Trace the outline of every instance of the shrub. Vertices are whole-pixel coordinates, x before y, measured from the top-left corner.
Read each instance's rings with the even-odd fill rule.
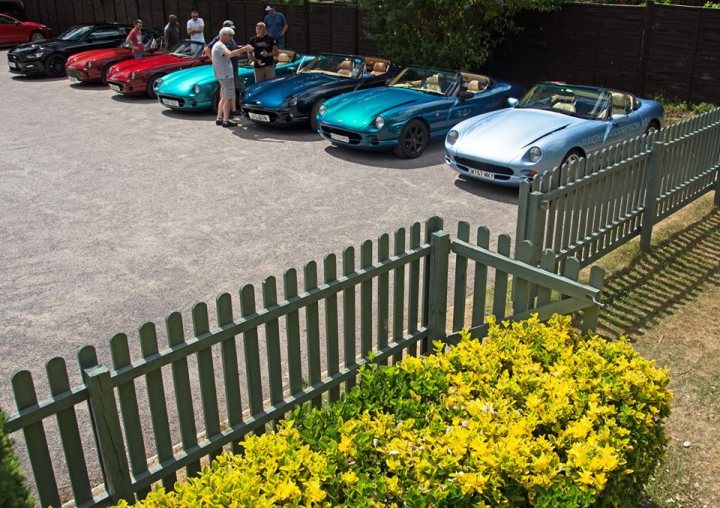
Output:
[[[6,414],[0,409],[0,506],[9,508],[34,507],[34,501],[25,483],[25,477],[21,470],[19,462],[12,449],[12,443],[4,429],[5,428]]]
[[[222,455],[198,477],[176,486],[175,492],[153,491],[144,502],[145,506],[190,506],[202,502],[209,506],[224,506],[233,499],[241,506],[270,506],[274,504],[330,506],[596,506],[637,505],[644,486],[666,447],[663,420],[670,412],[667,373],[635,353],[627,342],[609,342],[594,336],[582,337],[571,328],[569,318],[556,316],[546,325],[534,318],[517,324],[492,324],[488,337],[482,343],[465,334],[459,344],[446,350],[437,343],[436,354],[423,358],[409,357],[394,366],[364,368],[361,383],[338,403],[320,409],[302,408],[274,434],[245,439],[245,456]]]

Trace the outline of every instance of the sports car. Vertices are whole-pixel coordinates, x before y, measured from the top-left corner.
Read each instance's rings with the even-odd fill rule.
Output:
[[[317,111],[324,100],[353,90],[386,85],[387,79],[397,74],[397,67],[387,60],[379,58],[337,54],[321,54],[300,67],[297,74],[291,76],[263,81],[248,87],[243,99],[242,112],[243,116],[255,122],[268,125],[279,126],[309,122],[312,129],[317,130]]]
[[[164,77],[157,81],[156,94],[160,103],[173,110],[186,111],[201,111],[211,109],[216,113],[219,99],[219,85],[211,66],[203,66],[175,72]],[[279,54],[276,69],[276,76],[282,76],[295,73],[305,58],[312,58],[290,50],[282,49]],[[254,83],[254,76],[253,67],[245,60],[241,60],[238,70],[238,74],[242,83],[245,87]]]
[[[28,21],[24,22],[5,14],[0,14],[0,46],[19,44],[29,42],[38,42],[42,40],[52,38],[52,32],[50,28],[40,23]]]
[[[445,140],[446,162],[454,169],[464,175],[487,182],[516,187],[524,180],[531,179],[567,162],[579,159],[613,144],[661,128],[665,119],[662,105],[652,100],[639,98],[629,93],[597,87],[571,85],[554,82],[536,84],[522,100],[508,99],[513,108],[487,113],[461,122],[450,131]]]
[[[65,66],[66,73],[71,84],[82,82],[99,82],[106,83],[108,71],[113,64],[133,58],[131,46],[128,42],[123,42],[120,46],[112,48],[91,50],[82,52],[69,57]],[[146,48],[146,55],[157,55],[165,52],[159,41],[160,33],[143,30],[143,42]]]
[[[152,98],[156,98],[155,91],[156,81],[167,74],[175,71],[209,64],[210,60],[203,55],[204,43],[197,41],[183,40],[170,53],[142,58],[127,60],[111,66],[107,74],[107,84],[112,90],[125,95],[146,95]]]
[[[88,23],[74,26],[62,33],[57,38],[27,43],[16,47],[8,53],[8,63],[10,72],[25,75],[46,75],[50,77],[61,77],[65,72],[65,63],[69,56],[81,52],[93,49],[116,47],[126,39],[130,26],[114,23]]]
[[[415,158],[423,153],[429,142],[442,138],[456,123],[473,116],[507,106],[507,98],[523,93],[521,87],[509,83],[496,81],[486,76],[418,66],[410,66],[402,70],[387,86],[351,92],[327,100],[319,108],[317,117],[319,135],[336,145],[369,150],[393,150],[398,157]]]

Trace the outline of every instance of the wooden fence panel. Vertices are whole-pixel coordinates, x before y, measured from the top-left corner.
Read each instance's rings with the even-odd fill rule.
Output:
[[[286,33],[286,48],[304,52],[310,54],[308,39],[308,19],[307,12],[304,5],[287,5],[282,7],[281,11],[286,17],[288,24],[288,29]]]
[[[697,40],[690,95],[691,100],[720,103],[720,94],[718,90],[720,86],[720,9],[704,9],[702,13]]]
[[[332,6],[327,4],[316,4],[314,3],[309,5],[309,17],[307,25],[309,45],[308,52],[312,54],[317,54],[323,52],[332,52]]]
[[[330,28],[331,38],[331,51],[338,53],[358,54],[358,19],[358,9],[354,7],[339,5],[332,5],[330,10],[331,14],[331,24]]]

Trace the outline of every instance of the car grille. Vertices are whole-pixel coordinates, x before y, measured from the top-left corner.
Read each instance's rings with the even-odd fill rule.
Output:
[[[354,132],[324,125],[321,125],[322,132],[329,137],[333,134],[349,137],[350,144],[358,144],[361,142],[362,136]]]
[[[20,62],[26,60],[18,55],[8,53],[8,60],[14,62]]]
[[[179,97],[162,94],[158,94],[158,96],[162,102],[163,98],[164,99],[170,100],[178,102],[179,106],[180,107],[184,107],[185,104],[185,100]]]
[[[467,172],[468,168],[471,168],[492,173],[496,175],[496,179],[501,180],[508,180],[513,174],[513,170],[507,167],[482,162],[462,157],[456,157],[455,161],[459,168]]]
[[[66,68],[66,72],[68,76],[74,78],[78,79],[82,79],[85,78],[85,75],[79,71],[75,69]]]

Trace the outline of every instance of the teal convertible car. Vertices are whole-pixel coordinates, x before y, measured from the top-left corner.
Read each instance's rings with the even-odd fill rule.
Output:
[[[473,116],[506,107],[508,98],[521,94],[522,90],[518,85],[494,80],[486,76],[455,71],[416,66],[408,66],[384,87],[354,91],[327,100],[319,107],[317,117],[319,135],[336,145],[367,150],[393,150],[397,156],[404,158],[415,158],[421,155],[430,141],[441,139],[457,123]]]
[[[157,82],[155,92],[160,103],[170,109],[182,111],[202,111],[210,109],[216,112],[219,99],[219,84],[213,73],[212,66],[201,66],[177,71],[167,75]],[[313,58],[290,50],[281,49],[275,71],[278,77],[295,73],[304,60]],[[241,60],[238,72],[242,83],[246,86],[254,83],[254,76],[253,67],[245,60]]]

